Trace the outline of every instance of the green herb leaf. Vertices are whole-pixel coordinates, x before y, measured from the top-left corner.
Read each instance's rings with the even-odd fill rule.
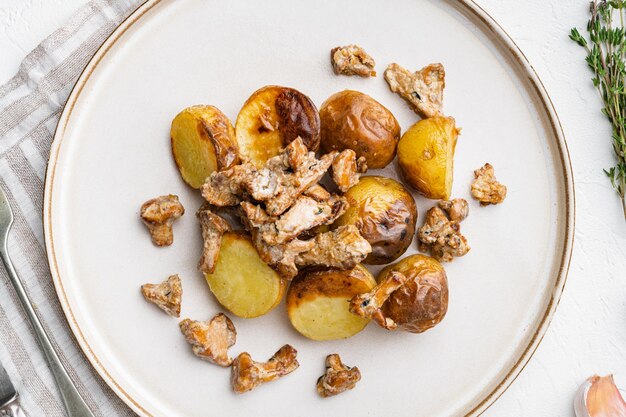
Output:
[[[583,36],[577,28],[571,29],[569,37],[588,52],[585,60],[594,75],[591,79],[594,86],[598,91],[605,107],[600,110],[612,124],[612,143],[617,161],[616,166],[604,171],[616,191],[620,197],[626,221],[626,29],[624,25],[626,18],[626,0],[593,0],[590,5],[590,11],[591,17],[587,25],[587,31],[588,39]]]

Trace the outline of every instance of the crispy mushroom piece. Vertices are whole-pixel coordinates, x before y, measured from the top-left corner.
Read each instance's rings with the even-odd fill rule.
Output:
[[[344,213],[348,206],[347,199],[332,194],[326,201],[319,201],[307,196],[300,196],[292,206],[279,217],[269,216],[262,207],[248,202],[242,202],[241,207],[247,218],[247,222],[252,228],[257,228],[264,242],[271,245],[289,242],[302,233],[320,225],[329,225]]]
[[[230,231],[231,227],[225,219],[218,215],[212,212],[209,205],[205,204],[197,211],[196,215],[201,225],[203,241],[203,251],[200,259],[198,263],[198,270],[205,273],[212,273],[214,272],[220,249],[222,236],[226,231]]]
[[[330,167],[337,153],[332,152],[317,159],[314,152],[307,152],[299,136],[287,146],[282,154],[269,159],[264,166],[260,169],[250,163],[240,164],[226,170],[212,173],[202,187],[202,195],[211,204],[220,207],[238,205],[247,195],[257,201],[264,202],[266,211],[272,216],[278,216],[288,209],[302,193],[311,187],[317,184]]]
[[[345,192],[350,188],[358,183],[361,174],[367,172],[367,165],[363,156],[357,159],[356,152],[350,149],[344,150],[335,157],[331,166],[332,174],[332,179],[341,192]]]
[[[265,363],[253,361],[249,353],[245,352],[241,353],[232,363],[231,376],[231,381],[233,389],[235,393],[242,393],[250,391],[259,385],[266,382],[272,381],[290,373],[300,366],[296,358],[297,354],[297,350],[287,344],[282,347]]]
[[[162,196],[148,200],[141,207],[140,214],[142,222],[146,225],[150,233],[153,243],[158,246],[170,246],[173,242],[173,231],[172,226],[173,222],[184,214],[184,208],[179,201],[178,196],[169,194],[171,195]]]
[[[445,71],[443,65],[439,63],[431,64],[413,73],[397,64],[392,62],[385,71],[384,76],[392,92],[399,94],[402,98],[406,100],[414,111],[423,117],[427,118],[439,115],[443,115],[442,111],[443,105],[443,91],[445,87]]]
[[[479,169],[474,171],[475,180],[471,183],[471,193],[474,199],[478,200],[482,206],[493,204],[499,204],[503,202],[507,194],[507,187],[496,180],[495,171],[492,165],[487,163]]]
[[[295,258],[295,262],[299,267],[314,266],[320,266],[345,270],[354,268],[359,263],[363,261],[372,250],[372,248],[368,241],[361,235],[357,227],[353,225],[345,225],[331,231],[319,234],[312,239],[313,245],[310,249],[299,253]]]
[[[381,282],[368,293],[360,294],[351,299],[349,308],[351,312],[362,317],[372,319],[382,327],[388,330],[394,330],[398,325],[390,318],[385,316],[382,310],[383,305],[391,295],[395,291],[407,282],[407,277],[403,274],[393,270],[386,279]]]
[[[357,382],[362,378],[358,367],[349,367],[342,363],[340,356],[337,354],[331,354],[326,357],[326,373],[320,377],[317,382],[317,390],[320,396],[325,397],[334,396],[346,391],[354,388]]]
[[[310,197],[319,202],[327,201],[331,196],[331,195],[322,185],[316,184],[304,191],[303,195]]]
[[[445,211],[448,217],[452,221],[461,222],[468,216],[469,212],[469,207],[468,202],[464,199],[458,198],[451,200],[443,200],[438,203],[440,208]]]
[[[171,276],[165,281],[159,284],[145,284],[141,286],[141,292],[146,300],[154,304],[164,311],[169,315],[173,317],[180,317],[181,304],[182,300],[182,287],[180,278],[177,274]]]
[[[450,262],[456,257],[463,256],[469,252],[470,248],[466,239],[460,232],[459,222],[454,220],[450,220],[442,209],[438,207],[432,207],[426,214],[424,225],[418,229],[419,250],[423,252],[426,252],[439,261],[446,262]]]
[[[192,345],[193,353],[200,358],[209,362],[225,367],[230,366],[233,361],[228,354],[228,349],[236,343],[236,330],[231,320],[224,313],[219,313],[209,321],[204,322],[187,319],[180,322],[179,326],[188,343]]]
[[[269,244],[261,237],[261,233],[257,229],[252,230],[253,242],[262,260],[279,272],[284,279],[289,280],[293,279],[298,273],[298,267],[317,266],[335,268],[344,270],[353,268],[359,263],[365,259],[372,249],[368,241],[363,238],[355,225],[346,225],[331,231],[321,233],[308,240],[295,239],[283,244]]]
[[[352,44],[346,46],[333,48],[331,51],[331,61],[334,72],[338,75],[342,74],[348,76],[355,75],[363,77],[376,76],[375,65],[375,61],[364,49],[357,45]]]

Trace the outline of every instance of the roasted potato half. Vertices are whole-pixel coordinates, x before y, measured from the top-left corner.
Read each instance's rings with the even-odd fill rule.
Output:
[[[456,129],[454,118],[437,116],[422,120],[416,123],[404,133],[398,145],[398,161],[401,173],[406,182],[428,198],[449,200],[453,183],[453,163],[455,148],[460,129]]]
[[[333,270],[303,272],[291,282],[286,298],[288,315],[293,326],[303,335],[314,340],[331,340],[351,337],[365,328],[369,321],[349,312],[349,300],[354,296],[361,293],[370,291],[377,283],[369,271],[361,265],[357,265],[354,269],[345,271]]]
[[[337,150],[351,149],[355,151],[358,157],[365,157],[368,168],[383,168],[393,160],[400,137],[400,127],[396,119],[388,109],[368,95],[356,91],[346,90],[330,96],[322,105],[320,110],[321,130],[321,147],[326,152]]]
[[[349,189],[344,195],[349,203],[349,207],[343,215],[333,224],[334,228],[350,224],[357,226],[362,236],[372,245],[372,251],[363,262],[369,264],[386,264],[393,261],[403,254],[411,243],[415,232],[417,216],[417,210],[415,202],[412,196],[403,185],[392,179],[379,176],[367,176],[361,178],[358,183]]]
[[[244,104],[236,120],[236,136],[241,158],[245,161],[249,161],[260,167],[270,158],[279,154],[281,149],[299,136],[310,151],[318,151],[320,140],[320,122],[318,110],[310,98],[295,89],[277,86],[266,86],[256,91],[252,95]]]
[[[199,105],[185,108],[173,119],[171,127],[171,145],[174,159],[185,182],[195,189],[200,188],[204,181],[212,172],[229,168],[239,162],[238,150],[235,138],[235,132],[228,118],[216,107],[207,105]]]
[[[443,267],[436,259],[420,254],[415,254],[383,269],[378,276],[379,282],[383,280],[393,271],[401,272],[409,279],[404,285],[392,293],[388,300],[382,306],[383,314],[397,323],[399,330],[404,330],[413,333],[421,333],[437,325],[444,317],[447,311],[448,301],[448,290],[447,277]]]
[[[226,232],[222,237],[220,251],[214,272],[205,274],[206,280],[212,292],[220,303],[234,314],[244,318],[252,318],[264,315],[279,304],[285,289],[285,284],[278,273],[261,260],[249,236],[239,232]]]

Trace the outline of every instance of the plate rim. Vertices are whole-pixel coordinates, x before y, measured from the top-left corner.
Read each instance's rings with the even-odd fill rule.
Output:
[[[572,164],[569,151],[562,126],[552,100],[537,73],[526,56],[512,38],[492,16],[473,0],[445,0],[449,5],[458,10],[470,20],[477,19],[484,27],[480,27],[474,22],[478,29],[493,38],[495,42],[506,49],[506,58],[513,58],[526,76],[529,83],[541,104],[555,138],[564,180],[565,208],[563,250],[556,280],[547,307],[538,322],[537,329],[520,355],[500,382],[465,415],[465,417],[476,417],[488,409],[511,385],[529,362],[544,337],[555,314],[566,283],[573,251],[575,223],[575,193]],[[64,106],[53,136],[44,183],[43,222],[45,246],[53,283],[66,320],[83,354],[100,377],[126,405],[142,417],[154,417],[114,379],[91,348],[76,319],[64,288],[59,271],[52,232],[52,198],[55,174],[62,141],[74,107],[82,91],[96,67],[108,52],[130,27],[136,23],[149,11],[164,0],[146,0],[121,22],[96,51],[80,74]]]

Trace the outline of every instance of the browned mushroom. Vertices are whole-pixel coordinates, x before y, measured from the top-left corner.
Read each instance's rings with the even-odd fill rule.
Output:
[[[187,319],[180,322],[180,328],[188,343],[192,345],[193,353],[200,358],[221,366],[226,367],[230,366],[233,361],[228,355],[228,349],[236,343],[236,330],[231,320],[224,313],[219,313],[209,321],[204,322]]]
[[[179,317],[180,315],[182,296],[182,287],[180,277],[177,275],[172,275],[165,281],[159,284],[145,284],[141,286],[141,292],[146,300],[154,304],[171,316],[175,317]]]
[[[158,246],[170,246],[173,242],[173,231],[172,226],[173,222],[184,214],[184,208],[176,195],[168,195],[151,199],[145,202],[141,207],[140,215],[142,221],[147,227],[150,233],[153,243]]]
[[[265,363],[253,361],[249,353],[245,352],[242,353],[232,362],[231,381],[234,392],[239,393],[250,391],[259,385],[266,382],[272,381],[290,373],[300,366],[296,358],[298,352],[291,346],[287,344],[282,347]]]
[[[364,157],[357,158],[356,152],[350,149],[345,149],[336,156],[331,165],[333,182],[337,185],[340,191],[345,192],[350,188],[359,182],[360,175],[366,172],[368,168]]]
[[[503,202],[506,197],[507,189],[504,185],[497,181],[495,175],[495,171],[492,165],[487,163],[479,169],[474,171],[475,180],[471,183],[471,193],[474,199],[478,200],[482,206],[493,204],[499,204]]]
[[[369,318],[373,320],[382,327],[388,330],[394,330],[398,325],[390,318],[385,316],[381,308],[385,302],[391,295],[395,291],[403,285],[407,280],[406,276],[399,272],[393,271],[386,279],[382,281],[368,293],[361,294],[356,296],[351,299],[349,308],[351,312],[365,318]]]
[[[449,200],[443,200],[438,203],[440,208],[445,211],[448,217],[451,221],[460,222],[464,220],[468,216],[469,212],[469,206],[467,200],[460,198]]]
[[[468,253],[470,248],[466,238],[461,234],[460,229],[459,221],[449,219],[441,208],[434,206],[426,213],[424,225],[418,229],[419,250],[423,252],[426,252],[439,261],[444,262],[450,262],[456,257],[461,257]]]
[[[222,235],[226,232],[232,230],[229,224],[225,219],[211,211],[210,207],[207,203],[197,211],[196,215],[201,225],[203,241],[203,248],[202,255],[198,263],[198,270],[205,273],[212,273],[214,272],[221,245]]]
[[[385,71],[384,76],[392,92],[399,94],[410,106],[416,113],[426,118],[443,115],[442,111],[443,105],[443,94],[445,86],[445,71],[443,65],[439,63],[431,64],[414,73],[406,69],[395,63],[391,63]]]
[[[339,355],[337,354],[331,354],[326,357],[326,373],[320,377],[317,382],[317,390],[320,396],[325,397],[335,396],[347,390],[353,389],[361,378],[360,370],[356,367],[349,367],[343,364]]]
[[[361,47],[357,45],[352,44],[346,46],[336,47],[331,50],[331,61],[334,72],[338,75],[342,74],[350,76],[355,75],[362,77],[375,77],[376,75],[374,59]]]

